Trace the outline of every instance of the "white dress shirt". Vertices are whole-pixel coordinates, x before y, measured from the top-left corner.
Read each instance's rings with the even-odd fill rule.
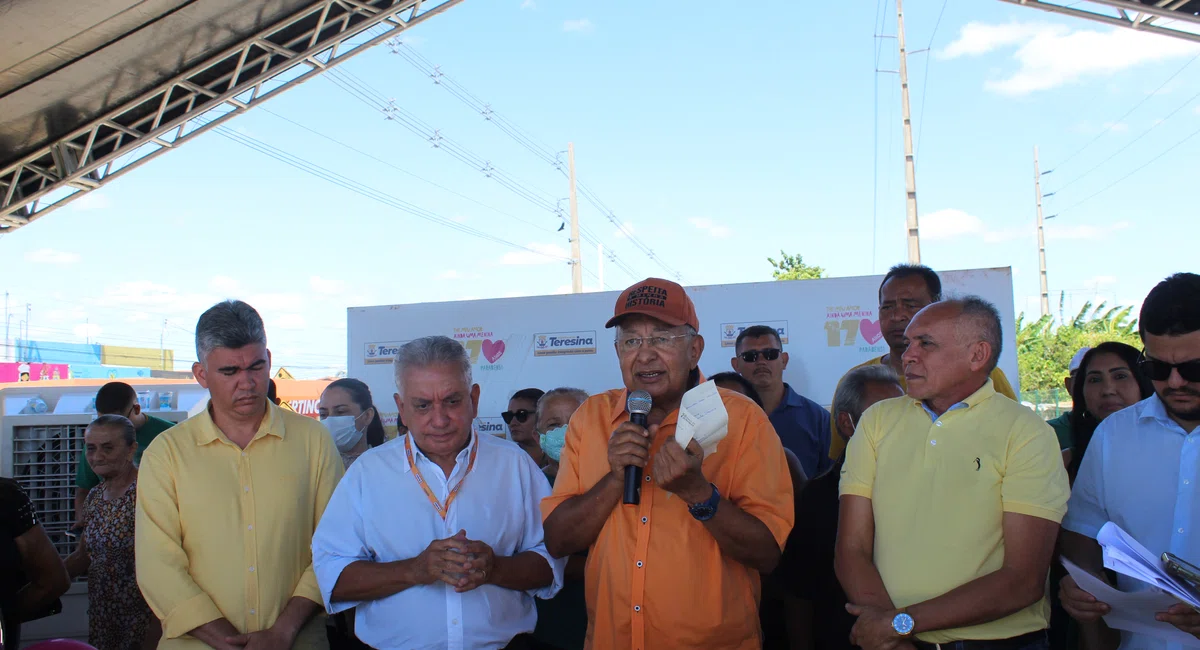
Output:
[[[1200,563],[1200,430],[1188,432],[1170,418],[1157,394],[1110,416],[1097,427],[1084,456],[1072,493],[1063,528],[1095,539],[1103,525],[1111,520],[1157,555],[1167,551],[1193,564]],[[1200,639],[1184,644],[1168,642],[1142,634],[1122,630],[1121,650],[1180,650],[1185,647],[1200,647]],[[1118,586],[1125,591],[1143,591],[1151,588],[1149,584],[1118,574]]]
[[[561,589],[566,559],[552,559],[544,545],[540,501],[551,494],[549,482],[530,457],[515,444],[490,435],[472,434],[472,442],[459,454],[449,478],[412,443],[414,461],[432,492],[444,504],[451,488],[464,479],[472,449],[478,445],[477,458],[443,521],[414,477],[405,453],[405,436],[366,452],[350,467],[329,502],[312,540],[314,568],[325,605],[330,614],[356,607],[355,633],[363,642],[379,650],[451,649],[503,649],[516,635],[533,631],[536,623],[535,597],[549,599]],[[485,542],[499,556],[511,556],[530,550],[547,559],[555,576],[552,585],[529,592],[515,591],[488,584],[461,594],[443,582],[413,587],[379,600],[331,602],[332,591],[343,570],[355,561],[388,562],[415,558],[433,541],[451,537],[462,528],[469,539]]]

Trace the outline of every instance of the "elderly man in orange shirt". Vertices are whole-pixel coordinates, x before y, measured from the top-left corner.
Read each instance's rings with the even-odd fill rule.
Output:
[[[681,448],[674,436],[683,394],[700,383],[698,364],[704,345],[693,303],[680,285],[653,277],[624,290],[606,327],[616,327],[615,346],[625,387],[590,397],[571,418],[553,495],[542,502],[547,550],[558,558],[587,550],[586,595],[589,622],[585,647],[594,649],[669,650],[707,649],[750,650],[761,648],[758,612],[761,574],[773,571],[794,521],[792,486],[783,448],[763,410],[739,393],[718,389],[728,416],[728,434],[707,457],[696,440]],[[625,404],[630,391],[646,390],[653,399],[647,429],[632,423]],[[644,468],[639,505],[622,504],[625,467]]]

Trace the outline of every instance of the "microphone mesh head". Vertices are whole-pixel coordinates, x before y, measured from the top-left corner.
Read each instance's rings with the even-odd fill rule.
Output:
[[[652,399],[649,393],[643,390],[637,390],[629,394],[627,400],[627,412],[631,413],[649,414],[652,406]]]

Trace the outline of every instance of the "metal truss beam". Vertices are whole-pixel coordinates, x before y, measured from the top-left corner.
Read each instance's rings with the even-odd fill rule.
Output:
[[[11,232],[126,173],[237,115],[315,76],[355,55],[462,2],[458,0],[322,0],[284,21],[252,35],[85,126],[0,170],[0,234]],[[377,25],[384,30],[375,36],[363,34]]]
[[[1005,2],[1121,27],[1200,43],[1200,33],[1153,23],[1162,19],[1187,23],[1200,32],[1200,16],[1180,10],[1190,0],[1158,0],[1153,4],[1144,4],[1127,0],[1088,0],[1066,4],[1058,4],[1044,0],[1000,0]],[[1069,0],[1057,0],[1064,3]],[[1084,8],[1076,8],[1082,4]]]

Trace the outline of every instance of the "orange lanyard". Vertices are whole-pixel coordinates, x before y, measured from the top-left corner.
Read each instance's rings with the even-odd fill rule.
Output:
[[[415,479],[420,486],[438,514],[445,520],[451,505],[464,484],[466,478],[473,469],[479,445],[477,441],[472,449],[466,471],[458,483],[450,491],[444,505],[439,501],[424,479],[414,460],[414,456],[411,449],[411,434],[405,438],[405,449],[408,461]]]

